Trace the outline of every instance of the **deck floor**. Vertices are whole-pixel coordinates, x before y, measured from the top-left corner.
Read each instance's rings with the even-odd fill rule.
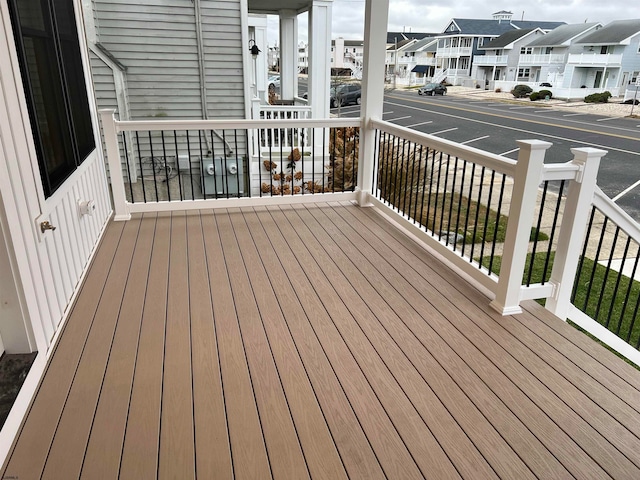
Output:
[[[531,301],[522,315],[503,318],[488,307],[488,300],[371,209],[341,203],[301,206],[147,215],[108,228],[3,473],[3,478],[108,479],[194,478],[283,479],[414,479],[640,478],[640,373]]]

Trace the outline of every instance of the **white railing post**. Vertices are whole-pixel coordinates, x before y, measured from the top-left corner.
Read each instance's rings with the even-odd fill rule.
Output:
[[[509,217],[504,245],[504,250],[496,292],[496,297],[491,303],[492,308],[504,315],[519,313],[522,311],[519,305],[522,286],[522,280],[537,201],[538,189],[543,175],[545,151],[553,144],[537,140],[517,141],[520,148],[517,162],[509,211]]]
[[[103,129],[107,155],[107,161],[109,168],[109,172],[114,208],[114,220],[118,221],[129,220],[131,217],[128,207],[125,192],[123,175],[115,121],[115,109],[102,109],[99,112],[101,118]]]
[[[554,288],[553,296],[547,299],[545,307],[561,319],[566,320],[570,305],[570,300],[582,246],[596,186],[597,175],[601,158],[608,152],[593,148],[575,148],[571,150],[574,155],[572,162],[580,167],[577,178],[571,182],[567,195],[561,225],[558,234],[558,241],[550,281]]]
[[[382,119],[384,94],[384,75],[386,48],[386,39],[379,33],[387,30],[389,0],[380,0],[376,2],[366,2],[365,11],[364,52],[363,60],[362,97],[361,115],[363,122],[360,132],[360,143],[358,163],[358,201],[361,206],[369,203],[369,194],[373,193],[374,185],[373,180],[375,160],[375,131],[370,125],[369,119]]]

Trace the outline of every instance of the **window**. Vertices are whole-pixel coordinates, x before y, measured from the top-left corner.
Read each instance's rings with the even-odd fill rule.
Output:
[[[357,52],[356,51],[356,48],[353,48],[353,53]]]
[[[604,54],[603,55],[608,53],[608,46],[601,46],[600,53],[600,54]]]
[[[477,45],[478,47],[482,47],[484,44],[484,38],[480,37],[482,38],[478,38]]]
[[[74,13],[73,0],[9,0],[9,6],[24,87],[45,195],[49,197],[86,158],[95,148],[95,144]]]
[[[521,47],[520,52],[520,54],[525,54],[529,55],[532,54],[533,50],[533,48],[531,47]]]
[[[530,69],[528,68],[519,68],[518,71],[518,78],[529,78],[530,76]]]

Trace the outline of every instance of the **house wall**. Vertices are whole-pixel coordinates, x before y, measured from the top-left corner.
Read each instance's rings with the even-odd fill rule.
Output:
[[[640,71],[640,33],[631,40],[630,45],[627,45],[623,53],[620,79],[616,78],[616,85],[623,87],[629,86],[633,77],[632,73]],[[624,79],[624,85],[622,84]]]
[[[131,119],[152,118],[204,118],[203,112],[198,52],[195,3],[187,0],[94,0],[97,41],[104,45],[115,58],[127,67],[126,76]],[[207,114],[209,118],[245,118],[243,56],[240,0],[221,0],[216,2],[200,1],[204,59]],[[94,78],[99,81],[104,72],[100,65],[92,62]],[[98,101],[99,107],[106,107],[109,99],[102,91]]]

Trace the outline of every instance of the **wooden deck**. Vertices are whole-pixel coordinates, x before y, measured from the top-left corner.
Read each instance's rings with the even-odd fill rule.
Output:
[[[488,300],[368,207],[321,205],[146,216],[110,225],[4,470],[2,478],[109,479],[193,478],[284,479],[371,479],[456,478],[481,479],[640,478],[640,373],[532,302],[520,316],[502,318],[488,307]]]

